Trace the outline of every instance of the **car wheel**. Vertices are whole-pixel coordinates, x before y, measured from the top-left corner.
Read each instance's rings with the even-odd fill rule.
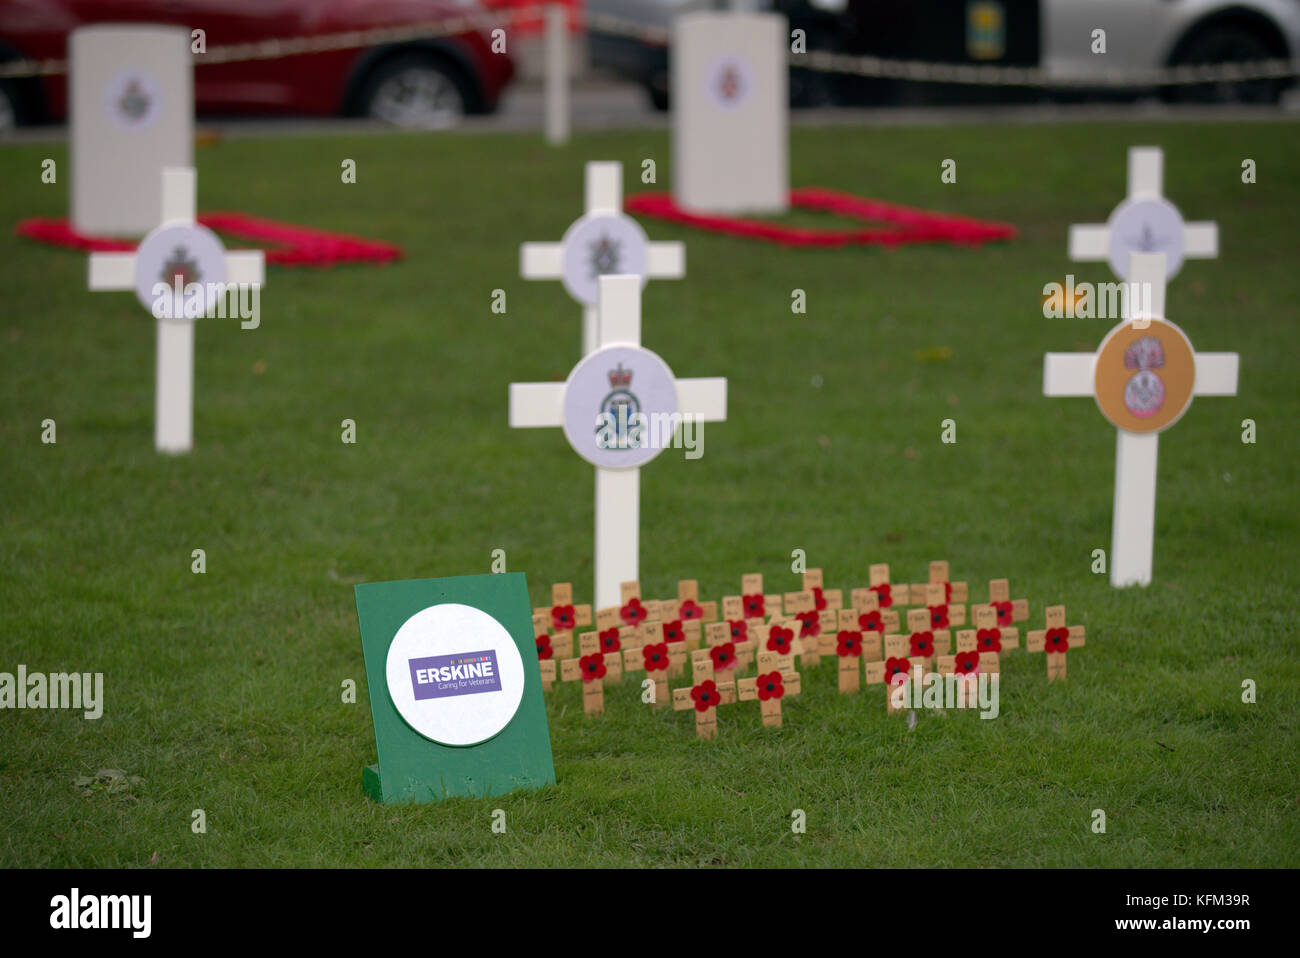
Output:
[[[1277,57],[1265,40],[1248,28],[1237,25],[1227,25],[1219,27],[1209,27],[1192,36],[1173,57],[1172,66],[1236,63],[1273,59]],[[1167,97],[1175,102],[1196,103],[1241,103],[1274,104],[1279,101],[1283,84],[1273,80],[1254,80],[1243,82],[1218,82],[1170,87]]]
[[[411,129],[444,129],[456,125],[467,112],[468,96],[459,73],[435,57],[419,54],[397,56],[380,64],[367,81],[359,101],[361,114],[399,127]]]

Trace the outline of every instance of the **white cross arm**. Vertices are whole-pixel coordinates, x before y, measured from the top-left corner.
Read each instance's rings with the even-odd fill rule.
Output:
[[[1237,395],[1239,364],[1239,355],[1234,353],[1196,353],[1195,358],[1195,374],[1193,394],[1200,396],[1232,396]]]
[[[520,248],[520,274],[526,279],[558,279],[564,275],[564,248],[562,244],[545,242],[524,242]]]
[[[652,278],[681,278],[685,276],[685,248],[683,243],[668,241],[666,242],[651,242],[647,244],[646,266],[648,275]]]
[[[263,286],[265,281],[264,255],[261,250],[227,252],[225,256],[226,284],[233,285]]]
[[[1128,168],[1127,193],[1130,198],[1158,198],[1162,196],[1163,163],[1163,151],[1158,147],[1131,147],[1128,153]]]
[[[93,252],[89,258],[88,289],[96,291],[121,290],[133,289],[135,284],[134,273],[135,254],[131,252]]]
[[[727,410],[727,381],[724,377],[679,379],[675,381],[679,407],[682,413],[697,416],[704,421],[725,421]]]
[[[1109,251],[1110,235],[1108,227],[1104,224],[1077,224],[1069,226],[1068,241],[1068,257],[1073,261],[1099,261],[1107,259]]]
[[[563,425],[564,383],[511,383],[509,387],[509,424],[511,428],[559,427]]]
[[[164,225],[194,223],[196,215],[196,170],[192,167],[166,167],[162,173],[162,221]]]
[[[1184,234],[1184,256],[1192,258],[1217,258],[1219,253],[1218,244],[1218,231],[1216,222],[1198,222],[1185,223]]]
[[[585,210],[587,214],[619,214],[622,209],[622,163],[615,161],[592,161],[585,164],[584,175]]]
[[[1095,354],[1091,353],[1045,353],[1043,389],[1045,396],[1067,397],[1090,396],[1094,395],[1094,376]]]

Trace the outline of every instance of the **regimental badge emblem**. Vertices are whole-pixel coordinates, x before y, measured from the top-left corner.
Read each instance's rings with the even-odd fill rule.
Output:
[[[152,99],[137,77],[131,77],[128,81],[126,88],[117,101],[118,108],[123,117],[130,123],[137,123],[147,115],[152,105]]]
[[[1148,335],[1129,346],[1124,353],[1124,365],[1126,369],[1136,370],[1125,385],[1123,397],[1125,406],[1132,415],[1145,419],[1153,416],[1163,407],[1165,399],[1165,385],[1156,370],[1165,365],[1164,350],[1159,339]]]
[[[1130,246],[1137,251],[1149,253],[1158,251],[1164,246],[1164,242],[1155,232],[1150,223],[1144,222],[1140,234],[1136,237],[1130,240]]]
[[[636,395],[630,389],[633,373],[620,362],[616,368],[607,372],[611,390],[601,402],[596,433],[608,430],[612,431],[612,441],[605,448],[621,450],[636,448],[639,444],[639,432],[638,423],[642,405]]]
[[[170,287],[179,280],[182,289],[201,280],[196,258],[187,255],[188,251],[185,246],[176,246],[168,260],[164,262],[160,279]]]
[[[596,241],[589,244],[589,253],[590,277],[594,279],[599,276],[617,273],[620,262],[620,243],[607,234],[602,233]]]
[[[718,92],[721,99],[726,103],[733,103],[739,99],[743,92],[743,78],[733,63],[727,63],[719,74],[718,87]]]

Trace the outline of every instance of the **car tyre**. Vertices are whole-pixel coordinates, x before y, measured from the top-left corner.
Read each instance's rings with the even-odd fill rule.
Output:
[[[444,129],[457,125],[468,111],[472,95],[461,72],[437,56],[421,53],[408,53],[394,56],[381,62],[369,75],[363,85],[358,100],[360,114],[405,129]]]
[[[1190,37],[1175,54],[1171,65],[1180,66],[1251,62],[1278,58],[1265,39],[1248,27],[1232,24],[1204,28]],[[1166,97],[1174,102],[1187,103],[1232,103],[1277,104],[1284,85],[1276,80],[1255,80],[1235,83],[1223,82],[1168,87]]]

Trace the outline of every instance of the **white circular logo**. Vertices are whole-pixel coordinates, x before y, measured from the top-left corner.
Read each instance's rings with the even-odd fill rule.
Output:
[[[129,130],[142,130],[151,126],[160,114],[162,106],[162,91],[152,74],[141,69],[120,72],[109,81],[104,90],[104,106],[111,120],[121,128]]]
[[[599,277],[608,274],[633,274],[641,276],[643,288],[646,282],[646,250],[648,239],[644,231],[636,221],[624,214],[587,214],[570,225],[562,240],[564,252],[564,286],[574,299],[588,306],[597,306]]]
[[[705,73],[706,94],[715,105],[726,110],[737,109],[747,100],[753,88],[753,73],[746,59],[736,55],[726,55],[716,58]]]
[[[1164,253],[1166,258],[1166,278],[1172,278],[1180,270],[1184,257],[1184,222],[1177,208],[1166,199],[1151,199],[1126,200],[1115,209],[1108,222],[1110,245],[1108,257],[1113,272],[1122,279],[1128,280],[1129,254],[1133,252]]]
[[[657,354],[641,347],[612,345],[586,356],[572,371],[565,385],[563,431],[573,449],[591,464],[608,468],[630,468],[644,465],[670,445],[680,419],[673,372]]]
[[[467,746],[481,743],[499,734],[512,720],[522,700],[524,685],[524,664],[513,639],[502,624],[481,609],[457,603],[447,603],[428,607],[413,615],[399,628],[390,645],[386,662],[386,680],[391,700],[402,718],[421,736],[447,746]]]
[[[215,233],[200,224],[174,224],[159,227],[149,233],[137,248],[135,255],[135,287],[138,300],[157,317],[177,319],[195,318],[199,312],[207,316],[215,306],[220,292],[214,284],[224,284],[226,275],[224,247]],[[167,285],[169,291],[165,293],[155,291],[159,283]],[[155,302],[162,302],[158,311],[154,309]],[[200,289],[189,288],[192,284],[199,284]]]

